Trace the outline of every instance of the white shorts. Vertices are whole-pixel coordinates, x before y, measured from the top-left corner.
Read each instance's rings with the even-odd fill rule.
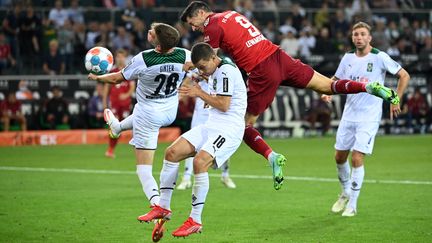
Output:
[[[207,120],[209,116],[208,111],[204,111],[204,112],[199,113],[194,113],[192,119],[191,124],[191,128],[192,128],[205,123]],[[194,112],[196,112],[195,110]]]
[[[159,133],[159,129],[163,126],[168,126],[175,120],[177,112],[177,105],[165,106],[158,106],[157,104],[147,103],[138,103],[134,106],[133,115],[134,116],[133,123],[133,136],[129,143],[137,149],[146,149],[153,150],[157,148],[158,137]]]
[[[365,154],[372,154],[375,137],[379,127],[379,122],[353,122],[341,120],[337,131],[335,149],[343,151],[350,150],[355,150],[361,152]]]
[[[196,152],[203,150],[209,153],[215,160],[214,167],[218,168],[222,165],[231,157],[241,144],[244,132],[244,128],[233,130],[235,129],[227,129],[223,130],[206,127],[204,123],[203,125],[198,125],[182,135],[182,137],[191,143],[195,148]]]

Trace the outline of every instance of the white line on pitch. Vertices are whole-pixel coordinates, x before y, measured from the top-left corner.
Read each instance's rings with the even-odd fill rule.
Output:
[[[95,174],[117,174],[126,175],[135,174],[134,171],[108,170],[77,169],[65,168],[49,168],[27,167],[18,167],[4,166],[0,166],[0,171],[17,171],[40,172],[72,173]],[[368,179],[363,182],[369,183],[380,184],[403,184],[426,185],[432,185],[432,181],[423,181],[401,180],[382,180]],[[330,178],[307,177],[289,176],[283,177],[287,180],[300,181],[309,181],[332,182],[336,182],[339,180]],[[272,176],[256,175],[238,175],[232,174],[229,176],[233,178],[252,179],[272,179]],[[208,175],[211,177],[219,177],[221,174],[211,173]],[[159,174],[158,172],[154,174]]]

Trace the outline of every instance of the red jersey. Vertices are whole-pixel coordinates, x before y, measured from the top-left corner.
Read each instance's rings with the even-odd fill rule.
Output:
[[[10,53],[11,49],[10,51],[10,45],[8,44],[1,44],[0,47],[0,59],[7,59],[9,57]]]
[[[204,41],[211,45],[214,48],[220,48],[232,57],[237,65],[247,72],[251,72],[254,67],[276,51],[278,47],[270,41],[266,39],[262,33],[242,15],[234,11],[228,11],[221,13],[217,13],[210,15],[204,24]]]
[[[428,111],[428,106],[426,100],[421,96],[418,97],[414,96],[408,100],[407,104],[410,111],[413,115],[425,115]]]
[[[131,104],[131,98],[129,97],[128,99],[122,100],[119,99],[120,94],[128,93],[130,89],[130,82],[134,82],[132,81],[126,80],[118,84],[111,84],[110,89],[109,98],[110,96],[110,102],[111,106],[120,106],[124,107],[132,105]],[[117,68],[116,68],[115,68],[110,71],[112,72],[117,72],[121,70]]]
[[[2,101],[4,102],[0,102],[0,117],[7,114],[10,115],[16,115],[20,113],[21,113],[21,102],[17,101],[14,103],[10,103],[6,100]]]

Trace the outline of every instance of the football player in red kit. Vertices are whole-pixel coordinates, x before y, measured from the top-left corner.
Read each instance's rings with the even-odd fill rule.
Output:
[[[399,109],[399,98],[396,92],[383,86],[376,82],[368,84],[351,80],[333,80],[320,74],[299,60],[291,57],[277,46],[265,38],[261,32],[244,16],[234,11],[227,11],[220,13],[214,13],[205,2],[193,1],[185,8],[180,17],[182,21],[191,25],[192,30],[203,32],[205,41],[215,49],[219,48],[232,57],[237,65],[248,73],[248,103],[247,112],[245,117],[246,123],[244,138],[245,143],[255,151],[265,157],[272,168],[275,190],[281,189],[283,181],[282,167],[287,159],[282,155],[274,152],[262,138],[260,133],[253,126],[260,114],[264,112],[272,102],[279,85],[310,89],[322,94],[347,94],[365,92],[375,95],[391,103],[393,109]]]
[[[104,103],[106,107],[108,106],[107,101],[109,96],[109,105],[111,110],[118,119],[122,120],[130,114],[131,108],[132,95],[135,91],[136,86],[135,81],[125,81],[118,84],[113,85],[109,84],[105,84],[104,97]],[[128,54],[126,50],[122,49],[118,49],[116,53],[115,59],[116,67],[111,70],[111,72],[117,72],[124,68],[126,64],[126,59]],[[118,137],[113,137],[109,136],[109,146],[105,154],[106,157],[115,158],[114,150],[117,144]]]

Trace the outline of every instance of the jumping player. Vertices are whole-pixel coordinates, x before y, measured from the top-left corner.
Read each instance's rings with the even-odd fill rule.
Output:
[[[367,84],[346,79],[334,81],[313,70],[310,66],[303,64],[300,60],[294,59],[262,35],[260,31],[244,16],[234,11],[227,11],[220,13],[214,13],[207,4],[201,1],[193,1],[185,8],[180,17],[183,22],[187,22],[194,31],[201,31],[204,35],[204,41],[210,44],[215,49],[221,48],[226,53],[233,57],[235,63],[249,74],[248,83],[248,103],[247,112],[245,117],[246,125],[244,139],[245,143],[255,151],[265,157],[269,162],[273,170],[274,186],[276,190],[281,188],[283,181],[282,167],[286,160],[283,155],[275,153],[263,139],[260,134],[253,126],[260,114],[264,112],[272,102],[279,85],[311,89],[322,94],[346,94],[366,92],[382,98],[394,104],[399,104],[399,99],[396,92],[381,85],[377,82]]]

